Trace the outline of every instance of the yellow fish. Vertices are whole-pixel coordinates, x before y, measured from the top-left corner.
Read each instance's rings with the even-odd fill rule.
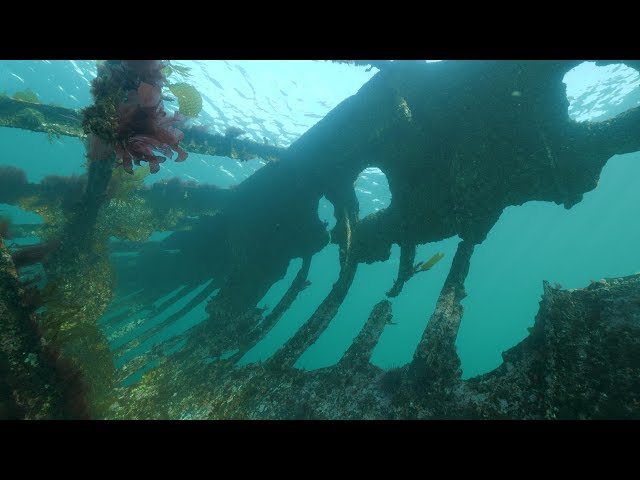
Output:
[[[419,273],[417,272],[425,271],[430,269],[438,262],[444,257],[444,253],[438,253],[433,255],[430,259],[425,262],[421,262],[417,264],[414,268],[414,273]]]

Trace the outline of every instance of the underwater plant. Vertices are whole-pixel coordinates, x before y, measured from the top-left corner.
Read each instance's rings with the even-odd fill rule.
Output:
[[[137,165],[143,160],[148,162],[151,174],[159,171],[159,164],[165,161],[167,157],[171,157],[174,150],[178,153],[177,162],[184,161],[188,154],[179,147],[178,143],[183,137],[183,133],[171,124],[183,120],[182,114],[177,113],[172,117],[168,117],[162,106],[161,89],[148,83],[141,83],[137,91],[129,93],[127,101],[120,106],[117,141],[114,146],[116,154],[121,160],[125,171],[133,174],[132,161]],[[164,155],[155,155],[157,151]]]
[[[23,169],[11,166],[0,166],[0,203],[9,203],[24,190],[28,183],[26,175]]]
[[[99,65],[98,74],[92,85],[92,92],[96,103],[84,110],[83,128],[89,139],[89,151],[88,155],[90,160],[107,160],[115,155],[127,173],[133,173],[133,164],[140,165],[141,160],[148,162],[151,174],[159,171],[159,165],[176,152],[178,162],[187,159],[187,154],[178,144],[183,138],[183,132],[174,126],[185,118],[180,112],[168,117],[164,109],[161,88],[165,80],[163,69],[166,63],[156,60],[127,60],[123,61],[108,61]]]
[[[196,117],[202,109],[203,102],[200,94],[195,87],[186,83],[182,82],[168,85],[169,90],[176,96],[179,106],[179,113],[188,117]]]
[[[25,90],[17,92],[13,95],[13,99],[31,103],[40,103],[39,97],[35,92],[30,89],[25,89]]]

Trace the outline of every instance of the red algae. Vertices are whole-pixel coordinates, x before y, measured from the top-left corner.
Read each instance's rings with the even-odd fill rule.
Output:
[[[126,60],[121,62],[111,61],[101,64],[97,76],[92,85],[92,93],[95,99],[95,105],[84,110],[83,126],[89,137],[89,159],[98,161],[112,158],[114,154],[127,173],[133,173],[133,165],[139,165],[143,161],[148,162],[151,174],[158,172],[161,164],[177,152],[176,162],[184,161],[188,154],[178,145],[185,135],[176,127],[186,118],[178,113],[169,116],[164,109],[161,90],[166,79],[162,69],[168,64],[158,60]]]

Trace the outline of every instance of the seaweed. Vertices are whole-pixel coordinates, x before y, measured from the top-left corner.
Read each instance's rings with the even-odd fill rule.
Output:
[[[25,90],[17,92],[12,96],[13,99],[25,102],[32,103],[40,103],[40,99],[36,93],[30,89],[25,89]]]
[[[133,173],[133,164],[140,165],[141,160],[148,162],[151,174],[159,171],[159,165],[172,155],[173,150],[177,153],[176,161],[184,161],[188,154],[178,145],[185,135],[175,126],[183,121],[184,117],[177,113],[169,117],[163,107],[161,91],[165,78],[162,70],[165,64],[160,61],[130,61],[117,62],[109,61],[98,66],[98,75],[92,83],[92,91],[95,101],[93,105],[83,110],[83,129],[90,139],[89,159],[104,161],[115,155],[126,172]]]

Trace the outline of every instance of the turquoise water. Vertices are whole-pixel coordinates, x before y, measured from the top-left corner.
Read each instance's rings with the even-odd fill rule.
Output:
[[[482,244],[476,247],[465,287],[468,294],[457,344],[465,378],[493,370],[501,361],[501,353],[523,339],[535,318],[544,280],[570,288],[584,288],[590,281],[640,272],[640,226],[636,218],[640,197],[640,153],[613,157],[604,168],[598,186],[570,210],[548,202],[534,202],[507,208]],[[253,139],[287,147],[342,100],[352,94],[376,72],[362,68],[319,62],[193,62],[182,62],[193,69],[192,81],[203,93],[205,110],[199,121],[213,125],[215,131],[223,132],[227,126],[241,126]],[[395,324],[386,326],[370,361],[386,369],[408,363],[429,319],[449,269],[459,239],[455,237],[418,247],[415,261],[426,260],[439,251],[446,256],[429,271],[414,276],[392,302]],[[299,358],[296,367],[316,370],[336,363],[358,333],[372,308],[394,284],[399,260],[399,248],[395,245],[388,261],[359,266],[353,285],[337,314],[319,340]],[[0,61],[0,91],[12,94],[27,87],[35,91],[43,102],[79,108],[90,104],[89,84],[95,73],[94,61],[21,62]],[[638,104],[638,74],[621,66],[598,68],[586,63],[566,76],[571,115],[578,120],[602,120]],[[44,176],[82,174],[85,167],[85,148],[79,140],[63,137],[50,142],[45,134],[0,127],[1,165],[14,165],[26,170],[30,182],[39,182]],[[245,363],[264,361],[286,342],[317,308],[339,276],[338,246],[330,245],[313,257],[309,277],[311,286],[303,291],[273,329],[239,361]],[[146,178],[147,183],[175,177],[229,188],[242,182],[265,164],[261,159],[240,163],[228,158],[191,154],[185,163],[165,163],[158,174]],[[362,217],[386,207],[390,200],[387,179],[378,169],[366,169],[355,184]],[[172,336],[180,334],[206,318],[203,301],[183,317],[116,361],[120,364]],[[193,287],[172,309],[148,318],[148,311],[130,319],[141,323],[125,336],[111,335],[113,349],[161,322],[207,286],[202,283]],[[258,306],[270,312],[287,289],[303,262],[293,259],[284,278],[272,286]],[[38,216],[1,204],[0,213],[9,214],[15,223],[36,223]],[[335,225],[332,206],[324,200],[318,207],[319,217]],[[20,243],[37,242],[35,238],[15,239]]]

